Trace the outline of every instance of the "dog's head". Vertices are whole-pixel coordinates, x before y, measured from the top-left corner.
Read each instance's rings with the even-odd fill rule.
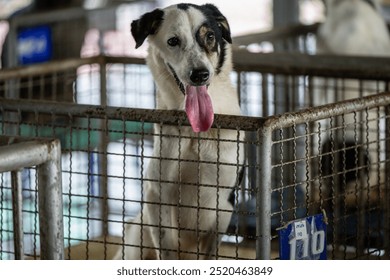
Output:
[[[214,115],[211,100],[208,94],[208,87],[214,78],[223,70],[227,57],[227,45],[232,43],[229,25],[226,19],[214,5],[210,4],[199,6],[191,4],[179,4],[163,9],[157,9],[149,13],[144,14],[141,18],[132,22],[131,31],[136,43],[137,48],[142,45],[148,36],[150,46],[156,48],[166,68],[175,80],[178,88],[186,96],[185,108],[192,127],[195,132],[206,131],[212,126]]]
[[[323,0],[325,7],[327,11],[332,11],[332,10],[337,8],[338,5],[343,4],[347,4],[349,3],[351,5],[356,6],[356,1],[350,0]],[[382,0],[361,0],[362,3],[367,5],[371,6],[374,10],[379,11],[381,10],[380,6]]]

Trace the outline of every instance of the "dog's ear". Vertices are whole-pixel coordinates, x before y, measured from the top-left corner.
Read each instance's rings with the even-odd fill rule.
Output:
[[[231,36],[230,27],[226,18],[219,10],[217,7],[212,4],[205,4],[204,6],[208,9],[215,18],[217,21],[222,33],[222,37],[228,42],[231,44],[232,44],[232,40]]]
[[[136,20],[133,21],[131,25],[131,32],[133,37],[134,37],[136,44],[136,48],[139,48],[143,43],[148,36],[156,33],[162,22],[164,13],[161,9],[156,9],[151,12],[144,14],[140,19]]]

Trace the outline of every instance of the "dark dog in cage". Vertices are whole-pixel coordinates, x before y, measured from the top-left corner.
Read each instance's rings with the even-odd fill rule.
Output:
[[[369,154],[363,146],[362,143],[349,140],[344,141],[346,142],[326,140],[322,147],[321,160],[321,176],[323,179],[323,190],[326,203],[333,204],[335,199],[342,199],[346,207],[356,204],[354,201],[358,196],[367,192],[367,190],[364,192],[359,188],[366,183],[368,172],[369,174]]]
[[[233,207],[228,200],[232,190],[235,186],[243,161],[243,148],[239,142],[240,136],[237,131],[213,128],[214,113],[236,115],[240,114],[238,97],[229,77],[232,68],[231,53],[231,45],[232,41],[228,21],[214,5],[208,4],[200,6],[191,4],[178,4],[144,14],[141,18],[132,22],[131,29],[137,47],[141,46],[148,37],[149,45],[147,63],[157,84],[157,109],[184,110],[191,126],[155,125],[154,151],[145,177],[143,204],[141,212],[124,231],[124,245],[117,255],[115,259],[208,259],[216,257],[221,238],[229,225]]]

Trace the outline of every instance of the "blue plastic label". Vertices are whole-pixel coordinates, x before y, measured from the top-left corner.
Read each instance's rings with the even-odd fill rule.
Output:
[[[326,224],[323,214],[319,214],[302,219],[293,221],[289,223],[284,227],[279,230],[279,247],[280,259],[285,260],[327,260],[326,247],[327,247],[326,238]]]
[[[18,42],[17,46],[18,50],[18,58],[19,64],[23,65],[35,63],[45,62],[51,60],[52,56],[52,45],[51,30],[49,26],[35,26],[37,27],[22,28],[18,33]]]

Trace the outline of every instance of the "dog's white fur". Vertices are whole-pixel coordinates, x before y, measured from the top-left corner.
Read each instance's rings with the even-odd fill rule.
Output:
[[[169,126],[156,124],[155,129],[154,151],[148,167],[144,182],[144,191],[142,212],[126,228],[124,249],[120,249],[115,258],[120,259],[204,259],[215,257],[221,234],[226,231],[231,218],[232,206],[227,200],[236,183],[239,165],[243,163],[243,147],[237,143],[237,131],[211,129],[207,132],[195,133],[187,126]],[[230,44],[226,44],[226,60],[219,73],[215,73],[220,52],[207,53],[201,49],[194,35],[199,26],[205,21],[205,16],[197,9],[191,6],[187,11],[179,10],[176,5],[164,9],[164,19],[156,33],[148,36],[149,44],[147,62],[157,85],[157,109],[184,110],[185,98],[167,64],[173,68],[179,79],[184,85],[191,83],[188,72],[197,67],[206,67],[210,72],[208,92],[211,98],[215,113],[224,114],[239,115],[240,111],[237,93],[231,83],[229,75],[232,69]],[[166,43],[172,35],[179,36],[182,46],[173,49]]]

